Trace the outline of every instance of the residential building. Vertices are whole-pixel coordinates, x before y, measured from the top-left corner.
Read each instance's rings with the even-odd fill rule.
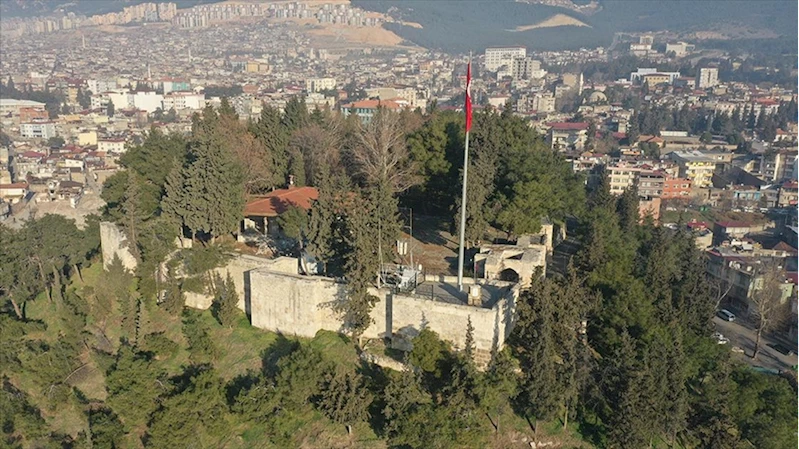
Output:
[[[765,181],[769,183],[776,183],[791,178],[797,158],[797,154],[796,150],[781,150],[779,151],[768,152],[761,155],[758,175]]]
[[[126,151],[125,145],[126,143],[125,139],[117,138],[105,138],[97,140],[97,150],[101,152],[112,153],[120,154]]]
[[[662,199],[688,199],[691,194],[691,189],[692,183],[690,179],[685,178],[665,177],[663,184],[663,190],[661,196]]]
[[[380,107],[390,110],[398,111],[403,107],[408,106],[403,102],[401,103],[397,101],[387,100],[363,100],[347,104],[341,106],[341,111],[344,117],[354,114],[359,116],[363,122],[368,123]]]
[[[129,105],[137,109],[145,111],[152,114],[155,110],[163,107],[164,96],[152,91],[143,92],[142,91],[131,94],[129,100]],[[117,106],[115,101],[115,107]]]
[[[719,84],[718,75],[718,68],[712,67],[707,67],[698,69],[696,81],[696,87],[699,89],[711,88]]]
[[[49,121],[45,122],[24,123],[20,125],[20,135],[24,138],[33,138],[48,139],[57,136],[56,130],[54,122]]]
[[[694,150],[695,151],[676,151],[668,153],[666,157],[677,163],[679,168],[679,178],[689,178],[693,186],[698,187],[708,187],[712,185],[712,178],[716,165],[716,161],[702,152]]]
[[[305,84],[305,90],[309,93],[315,93],[320,92],[326,90],[332,90],[336,88],[336,78],[326,77],[324,78],[310,78],[306,79]]]
[[[514,58],[510,66],[512,78],[516,80],[529,79],[538,79],[542,78],[546,75],[546,71],[541,69],[540,65],[540,61],[527,57],[522,58]]]
[[[649,171],[643,170],[639,172],[637,186],[639,195],[643,197],[649,197],[653,198],[657,197],[662,198],[666,176],[662,171]]]
[[[751,225],[748,223],[733,221],[725,221],[721,222],[715,222],[713,226],[714,240],[714,245],[720,245],[724,240],[731,239],[739,239],[745,237],[751,230]]]
[[[511,66],[515,58],[526,58],[527,55],[525,47],[490,47],[485,49],[484,58],[484,69],[490,72],[495,72],[503,66]]]
[[[642,220],[649,216],[656,224],[659,220],[660,216],[661,202],[661,198],[657,197],[639,197],[639,218]]]
[[[29,186],[27,182],[17,182],[19,183],[5,184],[0,184],[0,199],[5,201],[12,205],[17,203],[25,199],[29,192]]]
[[[796,181],[790,181],[781,185],[779,189],[777,205],[779,207],[785,207],[796,206],[799,199],[797,188],[799,185]]]
[[[616,195],[621,195],[627,188],[631,187],[635,184],[641,168],[625,165],[627,164],[618,164],[620,165],[606,167],[606,170],[609,181],[610,189],[610,193]]]
[[[730,248],[714,248],[707,251],[708,258],[706,272],[710,277],[729,289],[727,299],[737,308],[744,309],[748,314],[755,313],[757,309],[753,299],[757,291],[763,289],[765,275],[764,271],[772,268],[780,270],[780,276],[781,303],[785,303],[791,297],[794,287],[787,275],[785,268],[789,258],[795,259],[795,255],[773,253],[767,256],[752,253],[737,251]]]
[[[571,149],[581,150],[584,146],[587,136],[587,132],[589,125],[587,122],[557,122],[548,124],[549,128],[548,135],[551,144],[551,148],[563,151]]]
[[[172,92],[164,95],[162,103],[163,104],[162,111],[168,111],[171,109],[175,109],[176,111],[185,109],[198,110],[205,108],[205,94],[198,94],[187,92]]]
[[[532,99],[531,110],[540,113],[549,113],[555,111],[556,102],[555,96],[551,93],[537,93],[533,95]]]

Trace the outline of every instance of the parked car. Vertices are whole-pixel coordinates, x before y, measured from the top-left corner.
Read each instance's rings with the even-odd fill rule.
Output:
[[[736,317],[733,313],[726,309],[722,309],[718,311],[717,315],[726,321],[730,322],[734,321]]]
[[[725,344],[729,343],[729,339],[719,332],[715,332],[712,336],[716,340],[718,344]]]

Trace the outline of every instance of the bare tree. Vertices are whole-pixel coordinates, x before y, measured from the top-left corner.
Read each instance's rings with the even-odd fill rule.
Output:
[[[784,271],[782,267],[778,263],[773,261],[765,264],[753,273],[754,290],[751,297],[752,301],[755,305],[755,316],[757,324],[755,347],[751,358],[755,359],[759,356],[761,337],[763,333],[781,320],[786,315],[783,313],[783,297]]]
[[[352,156],[356,166],[356,171],[367,185],[388,188],[392,195],[404,191],[419,182],[418,177],[409,156],[409,150],[405,140],[405,132],[399,114],[380,108],[368,123],[358,125],[357,135],[352,150]]]
[[[715,309],[719,308],[721,303],[726,297],[732,289],[734,284],[720,277],[709,277],[708,282],[712,292],[715,303]]]
[[[342,160],[340,149],[342,145],[343,125],[341,120],[333,116],[326,116],[323,124],[312,123],[294,132],[291,138],[290,145],[302,154],[305,166],[306,182],[315,185],[319,184],[321,171],[326,169],[333,172],[338,171]]]

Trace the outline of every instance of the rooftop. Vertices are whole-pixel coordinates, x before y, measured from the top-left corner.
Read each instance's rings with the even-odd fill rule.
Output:
[[[310,209],[312,205],[312,201],[318,199],[319,192],[315,187],[300,187],[276,190],[265,195],[246,204],[244,214],[246,216],[274,217],[280,215],[291,207],[299,207],[306,210]]]

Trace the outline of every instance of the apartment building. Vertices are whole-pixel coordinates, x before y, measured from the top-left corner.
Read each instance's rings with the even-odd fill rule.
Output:
[[[186,92],[172,92],[163,96],[162,109],[167,112],[171,109],[179,110],[186,109],[198,110],[205,107],[205,98],[204,94],[197,94]]]
[[[641,168],[625,165],[607,166],[606,169],[610,187],[610,193],[614,195],[620,195],[628,188],[636,184]]]
[[[666,157],[676,163],[679,168],[679,177],[689,179],[693,186],[702,188],[712,186],[712,178],[716,165],[716,160],[697,150],[691,151],[675,151],[667,154]]]
[[[490,47],[485,49],[484,58],[484,69],[491,72],[495,72],[503,66],[511,66],[516,58],[524,59],[527,55],[525,47]]]
[[[643,197],[648,197],[653,198],[658,197],[662,198],[666,176],[663,172],[659,171],[641,170],[638,175],[638,179],[637,183],[638,189],[638,194]]]
[[[583,149],[587,136],[587,132],[589,125],[587,122],[557,122],[555,123],[549,123],[548,137],[550,141],[551,148],[563,151],[572,148],[578,150]]]
[[[324,78],[312,78],[306,79],[305,84],[305,90],[309,93],[315,93],[320,92],[324,90],[328,90],[335,89],[337,84],[335,78],[326,77]]]
[[[31,138],[48,139],[57,136],[54,122],[46,121],[48,122],[42,122],[24,123],[20,125],[20,135],[24,138]]]
[[[119,154],[125,152],[125,143],[126,143],[125,139],[117,138],[104,138],[97,141],[98,151],[102,152]]]
[[[687,178],[669,177],[668,176],[664,179],[661,197],[663,199],[686,199],[690,197],[692,184],[691,180]]]
[[[700,68],[697,73],[696,82],[696,87],[700,89],[710,88],[715,86],[719,84],[718,75],[718,68],[712,67],[708,67],[704,68]]]

